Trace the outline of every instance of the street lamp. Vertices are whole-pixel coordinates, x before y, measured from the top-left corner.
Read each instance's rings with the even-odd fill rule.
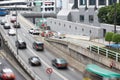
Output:
[[[15,23],[16,29],[16,41],[18,41],[18,36],[17,25],[18,27],[17,20],[17,14],[18,16],[17,12],[17,8],[15,4],[16,17],[16,25]],[[16,51],[18,56],[18,47],[16,45],[17,50]]]
[[[117,17],[116,8],[116,0],[114,0],[114,33],[116,33],[116,15]]]

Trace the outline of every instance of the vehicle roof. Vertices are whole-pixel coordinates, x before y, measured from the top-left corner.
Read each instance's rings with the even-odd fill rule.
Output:
[[[43,44],[43,42],[37,41],[33,41],[38,44]]]
[[[13,72],[11,69],[7,68],[6,68],[2,70],[4,73]]]
[[[35,56],[33,56],[29,58],[33,59],[39,59],[39,57]]]
[[[56,58],[57,62],[60,63],[67,63],[67,61],[63,58]]]
[[[9,23],[5,23],[5,25],[11,25]]]
[[[25,41],[22,40],[17,40],[21,43]]]

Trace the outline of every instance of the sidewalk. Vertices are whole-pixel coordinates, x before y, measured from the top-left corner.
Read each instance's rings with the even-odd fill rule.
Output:
[[[84,47],[85,48],[91,46],[89,45],[94,45],[102,47],[105,47],[106,44],[107,46],[108,42],[106,42],[103,38],[99,39],[92,39],[91,41],[89,36],[87,36],[75,35],[71,35],[67,34],[66,37],[69,39],[64,39],[70,42],[78,44]]]

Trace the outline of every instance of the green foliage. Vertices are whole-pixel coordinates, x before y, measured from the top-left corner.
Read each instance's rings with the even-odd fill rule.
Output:
[[[114,24],[114,14],[115,10],[113,9],[115,9],[114,5],[110,5],[110,6],[103,7],[99,9],[98,17],[100,22],[103,23]],[[117,13],[116,20],[116,24],[119,25],[120,25],[120,4],[118,2],[116,5],[116,15]]]
[[[111,32],[107,32],[105,36],[105,41],[111,42],[112,40],[113,34],[115,33]]]
[[[114,34],[112,38],[112,41],[118,44],[120,41],[120,34]]]

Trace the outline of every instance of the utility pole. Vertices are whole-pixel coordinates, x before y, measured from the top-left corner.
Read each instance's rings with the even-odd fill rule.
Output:
[[[117,17],[116,9],[116,0],[114,2],[114,33],[118,32],[116,30],[116,15]]]
[[[17,25],[18,27],[17,21],[18,23],[17,18],[18,14],[17,13],[17,6],[15,5],[16,17],[16,25],[15,23],[16,29],[16,41],[18,41],[18,36]],[[18,46],[16,46],[17,50],[16,49],[17,55],[19,54],[18,51]]]

